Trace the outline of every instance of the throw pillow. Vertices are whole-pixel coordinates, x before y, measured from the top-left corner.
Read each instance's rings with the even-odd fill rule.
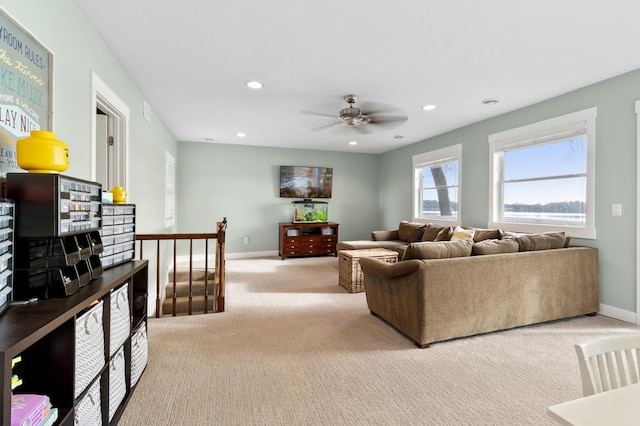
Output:
[[[473,239],[475,231],[472,229],[465,229],[460,226],[457,226],[454,230],[452,235],[450,239],[452,241],[456,241],[466,239],[466,238]]]
[[[472,248],[472,255],[488,255],[493,254],[514,253],[519,251],[519,246],[518,242],[514,239],[507,239],[503,240],[493,239],[488,239],[475,243]]]
[[[436,241],[436,240],[441,231],[445,231],[450,227],[430,223],[426,225],[424,232],[422,236],[422,241]]]
[[[444,228],[438,233],[438,234],[435,240],[436,241],[450,241],[451,237],[453,233],[453,227],[449,226]]]
[[[399,224],[398,234],[399,240],[410,242],[416,242],[421,240],[426,224],[413,222],[408,222],[404,221]]]
[[[417,242],[409,244],[403,255],[402,260],[417,259],[437,259],[463,257],[470,256],[473,244],[472,239],[467,239],[463,240],[438,242]]]
[[[462,227],[465,229],[474,229],[474,237],[473,235],[474,242],[478,242],[489,239],[500,240],[503,238],[502,231],[499,229],[487,229],[471,227]]]
[[[565,232],[549,232],[547,233],[521,235],[513,238],[519,243],[519,251],[530,251],[565,248]]]

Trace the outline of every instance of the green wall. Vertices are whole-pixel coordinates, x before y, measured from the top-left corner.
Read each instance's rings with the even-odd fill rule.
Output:
[[[165,151],[177,156],[177,142],[159,119],[152,112],[151,123],[142,116],[144,97],[137,86],[94,29],[74,0],[4,0],[0,7],[53,53],[54,74],[53,83],[53,132],[69,146],[69,169],[63,174],[87,180],[91,179],[91,115],[95,113],[95,105],[91,105],[91,72],[95,72],[106,85],[130,108],[130,145],[129,152],[130,170],[129,201],[137,204],[137,231],[141,233],[165,232],[164,215]]]
[[[640,69],[587,87],[520,110],[464,127],[413,145],[381,155],[380,180],[380,204],[384,212],[380,226],[384,228],[395,227],[399,221],[411,217],[412,155],[459,143],[463,143],[462,166],[462,222],[466,225],[485,227],[488,223],[489,157],[488,135],[494,133],[591,107],[597,107],[596,136],[596,240],[572,240],[573,244],[587,245],[599,248],[601,292],[601,304],[635,313],[636,295],[636,142],[636,125],[635,102],[640,99]],[[623,203],[622,217],[612,217],[611,203]],[[397,188],[408,188],[404,192]]]
[[[178,178],[179,228],[181,232],[197,231],[200,223],[212,223],[224,216],[229,220],[228,254],[272,253],[277,250],[277,223],[289,220],[290,202],[277,196],[278,165],[316,165],[334,167],[334,195],[329,204],[330,220],[340,223],[340,240],[368,239],[372,229],[396,229],[399,221],[411,218],[412,155],[459,143],[463,143],[462,176],[462,220],[465,225],[484,227],[488,223],[489,155],[488,135],[494,133],[595,106],[599,109],[596,124],[596,219],[597,239],[574,239],[573,244],[593,246],[600,250],[601,302],[604,306],[603,313],[631,321],[636,308],[636,124],[635,101],[640,99],[640,69],[557,97],[541,103],[490,119],[381,155],[362,155],[358,154],[196,143],[179,143]],[[623,215],[617,218],[611,215],[611,203],[623,203]],[[244,236],[250,236],[250,244],[243,245]]]
[[[268,148],[248,146],[191,142],[180,142],[177,164],[177,200],[179,208],[178,225],[179,232],[204,232],[202,227],[205,223],[212,233],[216,222],[224,217],[228,218],[227,253],[240,253],[271,252],[278,250],[278,222],[291,222],[292,208],[291,199],[279,198],[279,165],[333,167],[333,193],[328,206],[329,220],[340,224],[339,239],[369,239],[371,230],[377,229],[380,219],[377,179],[379,167],[379,156],[372,155],[289,149]],[[249,244],[244,245],[244,237],[249,237]]]
[[[137,86],[94,29],[78,5],[74,0],[4,0],[0,6],[3,11],[28,31],[53,54],[53,111],[52,128],[58,139],[64,141],[69,147],[69,167],[64,175],[91,180],[91,119],[96,110],[92,100],[91,76],[93,71],[130,110],[129,131],[129,149],[130,177],[128,188],[130,202],[136,204],[136,232],[141,233],[159,233],[172,231],[165,226],[165,152],[177,156],[177,142],[158,117],[151,111],[151,123],[142,116],[144,97]],[[156,264],[150,262],[148,312],[154,314]],[[155,251],[154,247],[145,249],[145,256],[153,260]],[[165,280],[168,265],[162,264],[160,276]]]

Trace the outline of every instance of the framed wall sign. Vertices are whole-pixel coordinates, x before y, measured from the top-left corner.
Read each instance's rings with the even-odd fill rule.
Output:
[[[17,164],[16,141],[29,135],[31,130],[52,130],[52,89],[53,55],[25,29],[0,8],[0,178],[5,178],[7,172],[22,171]]]

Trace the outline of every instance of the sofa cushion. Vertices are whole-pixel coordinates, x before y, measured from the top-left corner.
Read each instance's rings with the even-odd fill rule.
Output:
[[[456,241],[464,239],[473,239],[475,231],[472,229],[465,229],[460,226],[457,226],[454,230],[452,235],[450,239],[450,241]]]
[[[462,227],[465,229],[474,229],[474,237],[473,235],[474,242],[478,242],[489,239],[499,240],[503,238],[502,231],[499,229],[490,229],[471,227]]]
[[[410,243],[407,247],[401,260],[418,259],[436,259],[462,257],[470,256],[473,244],[472,239],[463,239],[465,240],[437,242],[418,242]]]
[[[398,232],[397,228],[396,230],[380,230],[372,231],[371,234],[371,240],[376,241],[399,240]]]
[[[501,240],[499,239],[486,239],[473,244],[472,251],[472,255],[487,255],[491,254],[514,253],[519,251],[519,244],[514,238]]]
[[[547,233],[521,235],[513,238],[519,243],[519,251],[530,251],[565,248],[565,232],[549,232]]]
[[[452,232],[452,228],[449,226],[444,226],[430,223],[426,225],[421,241],[448,241]]]
[[[410,222],[404,221],[399,224],[398,234],[399,240],[410,242],[422,241],[421,240],[423,234],[426,224],[422,223]]]
[[[536,234],[534,233],[527,233],[508,231],[502,231],[503,239],[520,237],[523,236],[534,235],[538,235],[553,234],[558,232],[549,232]],[[571,237],[565,234],[565,238],[563,247],[566,248],[570,246]]]
[[[337,251],[344,250],[357,250],[362,249],[383,248],[391,250],[394,250],[398,247],[405,247],[407,243],[405,241],[393,240],[376,241],[366,240],[354,240],[350,241],[341,241],[337,243],[336,249]]]

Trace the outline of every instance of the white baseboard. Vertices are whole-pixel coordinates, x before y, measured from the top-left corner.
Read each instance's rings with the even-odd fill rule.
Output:
[[[600,304],[600,309],[598,314],[633,324],[637,324],[637,317],[636,313],[624,310],[619,308],[613,307],[608,305]]]
[[[259,252],[230,253],[225,253],[225,259],[243,259],[250,258],[271,257],[275,257],[279,256],[278,251],[263,251]],[[180,265],[187,265],[189,261],[189,255],[182,255],[180,256],[176,256],[176,263]],[[203,253],[198,255],[193,255],[193,263],[204,264],[205,257]],[[208,257],[208,264],[214,267],[215,258],[215,254],[210,254]]]
[[[268,257],[279,256],[278,251],[263,251],[261,252],[256,252],[234,253],[226,253],[225,255],[226,259],[242,259],[251,258]]]

